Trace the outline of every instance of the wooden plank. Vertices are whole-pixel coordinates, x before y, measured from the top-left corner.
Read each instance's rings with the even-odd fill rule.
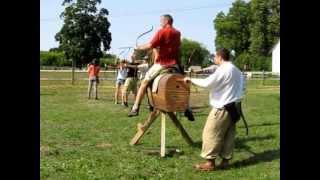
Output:
[[[161,113],[161,142],[160,155],[161,157],[165,157],[165,122],[166,120],[165,113]]]
[[[157,110],[154,110],[154,111],[150,113],[147,119],[143,124],[139,123],[137,128],[137,132],[130,142],[130,145],[136,145],[148,129],[150,126],[155,120],[159,115],[161,113]]]
[[[174,113],[173,112],[169,112],[167,113],[174,124],[178,129],[185,140],[188,144],[192,146],[194,144],[193,141],[186,131],[183,127],[182,125],[176,117]]]

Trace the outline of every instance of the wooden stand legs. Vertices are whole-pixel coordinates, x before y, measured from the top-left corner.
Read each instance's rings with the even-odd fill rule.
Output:
[[[169,112],[167,113],[174,124],[180,132],[182,136],[188,144],[192,146],[193,144],[193,142],[191,138],[183,127],[181,123],[179,121],[176,116],[173,112]]]
[[[159,116],[160,112],[161,111],[155,110],[154,111],[150,113],[147,119],[143,124],[139,123],[137,126],[137,132],[136,134],[132,139],[130,143],[130,145],[134,145],[137,144],[142,137],[148,129],[150,126],[155,120],[158,116]]]
[[[183,127],[181,123],[179,121],[176,116],[173,112],[161,112],[158,110],[156,109],[152,112],[151,113],[143,124],[139,123],[138,122],[137,128],[137,132],[130,142],[130,145],[136,145],[151,125],[159,115],[161,113],[161,144],[160,153],[161,157],[164,157],[165,155],[165,130],[166,118],[166,114],[168,114],[168,115],[174,124],[180,132],[185,141],[190,145],[193,145],[193,142],[191,138]]]
[[[163,157],[165,156],[165,128],[166,118],[164,113],[161,113],[161,145],[160,152],[160,156]]]

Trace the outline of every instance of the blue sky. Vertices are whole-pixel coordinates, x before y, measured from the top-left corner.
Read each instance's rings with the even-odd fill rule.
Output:
[[[231,6],[234,0],[158,0],[102,0],[102,3],[98,6],[108,9],[109,13],[109,21],[111,24],[110,31],[112,34],[112,39],[110,53],[120,53],[119,47],[135,45],[135,42],[138,35],[154,26],[154,30],[150,33],[138,40],[140,44],[149,40],[159,27],[159,17],[163,14],[167,13],[172,15],[174,19],[174,26],[181,31],[182,37],[191,39],[202,43],[210,52],[214,51],[215,45],[214,47],[215,31],[213,25],[213,20],[217,13],[221,11],[226,13]],[[62,0],[40,0],[40,50],[47,50],[53,47],[57,47],[59,43],[54,40],[54,35],[59,31],[64,21],[59,18],[60,13],[65,9],[62,5]]]

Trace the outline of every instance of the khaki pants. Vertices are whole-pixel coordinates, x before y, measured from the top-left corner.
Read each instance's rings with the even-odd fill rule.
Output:
[[[91,97],[92,88],[94,88],[95,98],[98,98],[98,93],[97,89],[98,83],[96,80],[89,80],[88,91],[88,98],[92,98]]]
[[[214,159],[218,156],[225,159],[231,159],[233,154],[234,143],[235,135],[235,124],[232,120],[228,112],[224,109],[219,109],[213,108],[210,113],[207,119],[203,132],[202,138],[203,140],[201,156],[206,159]]]
[[[135,78],[130,77],[126,78],[124,85],[123,93],[124,92],[126,94],[128,94],[131,90],[136,96],[137,90],[137,79]]]

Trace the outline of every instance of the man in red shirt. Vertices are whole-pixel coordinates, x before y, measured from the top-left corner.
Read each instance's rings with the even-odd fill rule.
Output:
[[[167,14],[160,17],[160,22],[161,28],[155,35],[150,42],[137,47],[136,50],[143,50],[154,49],[154,48],[158,49],[158,53],[154,63],[147,72],[139,88],[135,102],[131,110],[128,115],[130,117],[139,115],[139,107],[142,100],[146,91],[148,85],[150,81],[154,79],[161,71],[161,70],[165,69],[169,67],[175,67],[179,69],[178,64],[179,58],[180,42],[181,33],[172,26],[173,22],[173,18]]]

